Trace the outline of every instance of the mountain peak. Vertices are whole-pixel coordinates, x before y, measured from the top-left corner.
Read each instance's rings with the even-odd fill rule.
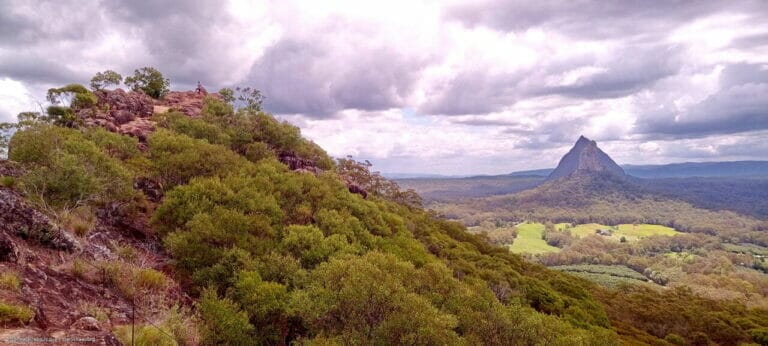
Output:
[[[598,147],[596,142],[581,135],[571,149],[560,161],[557,167],[549,176],[547,180],[553,180],[565,177],[574,176],[594,175],[600,173],[606,173],[623,177],[625,173],[622,168],[615,163],[609,156]]]

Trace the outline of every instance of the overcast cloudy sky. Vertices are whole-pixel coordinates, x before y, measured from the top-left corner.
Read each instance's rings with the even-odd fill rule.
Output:
[[[618,163],[656,163],[717,160],[768,159],[768,1],[545,1],[339,1],[273,2],[205,0],[46,1],[0,0],[0,121],[11,121],[19,111],[36,108],[47,88],[71,82],[86,83],[95,72],[111,68],[126,75],[140,66],[155,66],[171,79],[173,89],[189,89],[199,80],[212,91],[224,86],[247,85],[261,89],[267,97],[265,109],[301,127],[303,132],[336,156],[350,155],[371,160],[381,171],[453,174],[500,173],[553,166],[580,134],[596,140]]]

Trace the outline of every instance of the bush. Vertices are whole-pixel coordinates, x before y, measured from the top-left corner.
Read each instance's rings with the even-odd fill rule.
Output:
[[[219,298],[215,290],[208,290],[204,292],[198,304],[198,310],[203,321],[201,333],[202,340],[202,344],[211,345],[247,345],[252,343],[252,336],[255,330],[253,326],[249,322],[247,314],[240,310],[239,306],[230,300]]]
[[[59,217],[60,223],[62,227],[73,232],[79,236],[84,236],[95,226],[96,220],[96,215],[91,210],[91,209],[85,206],[81,206],[74,209],[64,211]]]
[[[46,109],[47,117],[44,119],[57,126],[69,127],[73,127],[78,123],[77,118],[72,108],[63,106],[57,106],[50,106]]]
[[[16,181],[17,182],[15,178],[10,176],[0,176],[0,186],[3,187],[12,188],[16,185]]]
[[[236,171],[248,164],[247,160],[224,147],[210,144],[206,141],[193,139],[187,136],[173,133],[166,130],[158,130],[149,138],[150,156],[155,174],[164,182],[166,187],[171,187],[187,183],[192,177],[223,176]]]
[[[169,280],[164,273],[149,268],[142,268],[134,271],[134,286],[139,289],[154,292],[159,292],[165,290],[169,284]]]
[[[200,119],[191,118],[182,113],[173,112],[156,116],[158,123],[162,126],[180,134],[188,136],[192,138],[205,140],[211,144],[216,144],[225,146],[229,146],[231,141],[229,136],[219,127]]]
[[[134,91],[141,91],[153,98],[159,99],[169,91],[170,81],[162,75],[162,73],[156,69],[151,67],[143,67],[143,68],[135,70],[133,76],[126,77],[124,83]]]
[[[21,281],[16,273],[9,272],[5,272],[0,275],[0,289],[11,290],[11,291],[20,292],[21,288]]]
[[[4,325],[4,326],[16,324],[27,324],[34,318],[35,314],[33,310],[25,306],[9,304],[4,303],[0,302],[0,325]]]
[[[172,337],[170,331],[158,329],[158,328],[152,325],[143,325],[135,326],[135,331],[134,335],[131,335],[132,327],[129,325],[117,327],[114,331],[114,334],[121,343],[125,345],[131,345],[133,340],[135,345],[142,346],[176,346],[180,344]]]
[[[105,155],[94,143],[85,139],[81,133],[75,130],[45,125],[37,125],[16,133],[11,140],[9,158],[20,163],[28,169],[28,173],[21,178],[22,187],[29,196],[47,205],[62,209],[73,208],[87,202],[103,203],[113,201],[127,201],[137,195],[133,189],[132,176],[118,161]]]
[[[123,161],[142,155],[138,147],[138,139],[136,138],[111,132],[101,127],[96,127],[94,128],[90,128],[83,131],[83,136],[87,139],[92,142],[98,147],[107,155],[113,158]]]

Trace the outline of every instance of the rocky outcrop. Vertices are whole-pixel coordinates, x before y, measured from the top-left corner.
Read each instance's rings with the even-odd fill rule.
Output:
[[[619,166],[606,154],[602,150],[598,148],[596,142],[588,139],[581,135],[573,147],[560,161],[558,165],[553,172],[549,175],[548,180],[554,180],[566,177],[575,176],[585,176],[599,174],[607,174],[619,177],[624,177],[626,172]]]
[[[148,96],[139,92],[127,92],[121,89],[114,90],[101,90],[94,92],[98,98],[97,107],[77,110],[77,115],[81,119],[85,126],[100,126],[105,128],[110,131],[132,136],[138,138],[141,142],[145,141],[147,137],[155,128],[154,124],[150,119],[154,112],[154,107],[153,100]]]
[[[317,166],[316,161],[298,156],[294,153],[290,152],[280,152],[278,155],[278,160],[287,166],[292,170],[297,171],[312,172],[310,173],[318,174],[322,172],[323,170]]]
[[[153,101],[156,106],[165,107],[164,109],[178,111],[192,117],[200,117],[205,97],[219,98],[218,94],[199,91],[172,91],[164,95],[162,99]]]
[[[15,192],[9,189],[0,189],[0,232],[5,233],[7,240],[9,235],[15,235],[22,238],[36,242],[54,249],[72,251],[80,249],[80,243],[73,235],[57,226],[49,217],[32,207],[20,196]]]

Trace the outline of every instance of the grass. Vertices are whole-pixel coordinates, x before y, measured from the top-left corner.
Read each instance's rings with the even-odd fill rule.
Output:
[[[96,221],[96,217],[89,207],[79,207],[74,209],[63,212],[59,217],[61,226],[72,231],[79,236],[84,236],[94,228]]]
[[[594,235],[597,230],[612,230],[611,238],[619,241],[623,235],[627,241],[633,241],[642,238],[655,235],[673,236],[679,233],[675,229],[661,225],[647,224],[621,224],[617,226],[610,226],[593,223],[588,224],[583,224],[572,226],[569,224],[559,224],[555,225],[556,229],[561,230],[569,230],[573,236],[577,238],[581,238],[590,235]]]
[[[16,273],[9,272],[4,273],[0,274],[0,290],[8,290],[18,292],[20,292],[21,288],[21,281]]]
[[[518,234],[513,243],[510,247],[510,251],[514,253],[523,253],[538,254],[550,252],[560,252],[559,248],[548,245],[542,238],[542,233],[544,230],[544,225],[540,223],[521,223],[516,226]]]
[[[16,184],[16,180],[14,177],[8,176],[0,176],[0,186],[9,188],[13,188]]]
[[[0,301],[0,325],[15,324],[27,324],[34,318],[34,314],[33,310],[25,306],[9,304],[4,303]]]

